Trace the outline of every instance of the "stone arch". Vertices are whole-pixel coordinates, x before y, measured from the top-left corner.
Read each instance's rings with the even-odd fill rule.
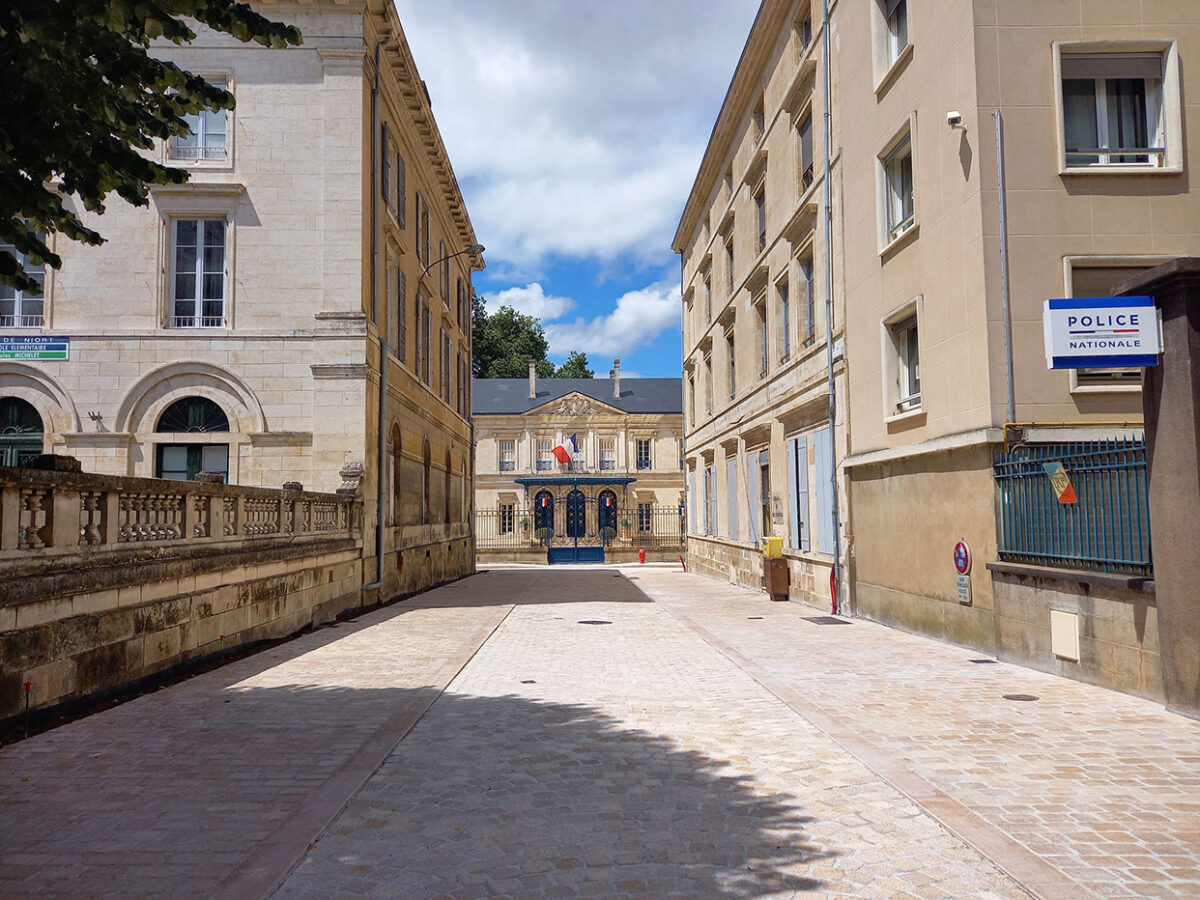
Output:
[[[115,430],[123,432],[153,432],[160,415],[175,401],[191,396],[200,396],[215,402],[229,418],[231,431],[243,433],[268,431],[264,412],[253,390],[239,377],[215,365],[198,361],[182,361],[165,365],[147,374],[131,387],[119,406],[115,422]]]
[[[0,396],[11,396],[30,403],[42,419],[47,439],[53,433],[77,432],[81,430],[79,417],[75,405],[67,393],[53,378],[42,371],[31,366],[17,363],[0,362]]]

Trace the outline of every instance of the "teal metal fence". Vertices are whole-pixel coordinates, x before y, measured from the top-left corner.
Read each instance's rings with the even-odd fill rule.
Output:
[[[1144,440],[1118,439],[1101,441],[1018,445],[1000,455],[993,468],[999,499],[999,558],[1005,561],[1144,576],[1153,575],[1146,475],[1146,450]]]

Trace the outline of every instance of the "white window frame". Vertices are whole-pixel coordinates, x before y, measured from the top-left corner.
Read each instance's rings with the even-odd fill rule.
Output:
[[[774,285],[777,300],[778,318],[777,328],[780,346],[779,353],[779,360],[781,364],[788,362],[791,354],[791,302],[789,280],[789,275],[785,274],[783,278],[779,279]]]
[[[1149,255],[1133,255],[1129,256],[1068,256],[1063,259],[1065,297],[1075,297],[1074,275],[1075,269],[1098,268],[1140,267],[1151,268],[1169,261],[1173,256]],[[1140,377],[1135,384],[1132,379],[1115,380],[1107,384],[1099,376],[1106,372],[1117,371],[1141,371],[1116,367],[1091,370],[1069,369],[1069,389],[1072,394],[1105,393],[1140,393],[1142,389]]]
[[[498,471],[516,471],[516,442],[515,438],[502,438],[498,440]]]
[[[872,41],[872,57],[876,94],[881,94],[891,85],[913,54],[914,48],[913,18],[908,0],[901,0],[895,13],[889,16],[887,10],[890,0],[869,0],[870,6]],[[901,43],[898,14],[903,9],[903,43]]]
[[[915,237],[919,232],[919,206],[917,200],[916,171],[916,124],[914,113],[877,156],[876,165],[876,185],[879,255],[884,256]],[[911,213],[905,217],[901,189],[902,183],[903,161],[907,157],[911,178],[911,189],[910,193]]]
[[[635,438],[635,468],[639,471],[650,471],[653,467],[653,440],[650,438],[642,438]],[[644,445],[645,453],[643,458],[642,449]],[[643,459],[645,463],[643,466]]]
[[[891,312],[881,322],[883,396],[884,400],[883,416],[886,423],[922,414],[926,408],[924,386],[920,382],[921,336],[924,327],[923,306],[923,296],[917,296]],[[917,341],[917,374],[918,389],[916,393],[909,392],[909,381],[911,354],[908,345],[910,331],[903,327],[911,321],[915,326]]]
[[[553,439],[540,437],[536,439],[536,449],[535,471],[554,471],[556,463],[555,457],[552,452],[554,445]]]
[[[214,111],[207,110],[183,118],[189,122],[189,130],[198,136],[198,146],[203,147],[203,143],[207,136],[206,116],[221,115],[224,119],[224,149],[219,155],[207,156],[194,156],[181,154],[177,136],[170,137],[163,145],[163,160],[173,167],[182,168],[232,169],[234,161],[235,114],[233,109]],[[228,72],[200,73],[204,79],[210,83],[221,87],[228,92],[236,94],[232,73]]]
[[[159,254],[160,270],[159,305],[162,327],[173,329],[174,307],[175,221],[187,219],[224,219],[226,224],[223,322],[218,326],[204,326],[205,332],[235,328],[237,272],[236,268],[237,228],[236,207],[245,190],[242,184],[207,183],[200,184],[151,186],[151,195],[160,215],[159,228]]]
[[[7,251],[15,257],[26,275],[35,276],[40,275],[42,279],[42,292],[36,296],[32,295],[27,296],[25,292],[13,289],[13,296],[0,302],[11,302],[13,306],[12,313],[0,314],[0,328],[39,328],[44,326],[47,320],[48,293],[47,286],[47,267],[45,263],[39,265],[31,263],[28,255],[19,251],[12,244],[0,243],[0,251]],[[27,313],[23,311],[25,303],[41,305],[41,312],[36,314]]]
[[[615,470],[617,465],[617,442],[615,436],[607,435],[603,435],[597,437],[598,445],[598,461],[599,469],[604,470]]]
[[[230,221],[222,216],[173,216],[169,221],[168,254],[168,305],[167,326],[172,329],[200,328],[205,329],[227,327],[228,299],[230,280]],[[216,316],[205,315],[204,304],[216,302],[213,298],[203,298],[203,286],[206,275],[215,274],[207,271],[204,264],[204,250],[207,246],[208,223],[218,223],[222,225],[223,248],[222,257],[220,314]],[[195,277],[195,295],[185,299],[176,295],[177,276],[181,274],[177,268],[178,229],[183,222],[196,222],[198,241],[195,268],[190,274]],[[179,315],[178,303],[194,303],[193,315]]]
[[[770,369],[770,330],[768,324],[767,297],[765,292],[755,305],[755,324],[758,347],[760,374],[760,379],[765,378]]]
[[[1057,117],[1057,134],[1059,175],[1102,174],[1135,174],[1147,175],[1180,174],[1184,164],[1180,63],[1177,43],[1172,40],[1131,40],[1098,42],[1060,41],[1053,43],[1054,93]],[[1143,56],[1149,54],[1162,55],[1162,78],[1158,85],[1159,101],[1153,124],[1157,135],[1151,135],[1151,143],[1163,149],[1162,155],[1155,154],[1147,163],[1108,163],[1103,155],[1098,163],[1068,164],[1066,142],[1066,118],[1062,73],[1064,56],[1117,57],[1124,55]],[[1104,133],[1101,118],[1107,119],[1107,111],[1097,95],[1098,132]],[[1132,155],[1118,152],[1111,155]]]

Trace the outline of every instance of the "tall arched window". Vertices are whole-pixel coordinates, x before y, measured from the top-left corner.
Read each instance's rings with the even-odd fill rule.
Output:
[[[431,452],[429,443],[426,438],[423,443],[423,461],[421,503],[421,523],[427,525],[431,523],[431,500],[430,496],[431,480]]]
[[[394,526],[402,524],[402,515],[401,508],[402,492],[401,488],[402,482],[401,472],[402,462],[402,446],[401,433],[398,425],[393,424],[391,431],[391,483],[390,487],[391,507],[391,521]]]
[[[554,498],[549,490],[541,490],[534,497],[534,519],[535,531],[544,528],[548,528],[553,532],[554,524]]]
[[[41,418],[34,407],[26,401],[15,397],[0,398],[0,466],[19,466],[32,457],[42,454],[44,446],[44,426]]]
[[[228,438],[224,442],[194,441],[156,444],[156,477],[174,480],[193,480],[199,472],[218,473],[228,482],[229,454]],[[227,415],[215,402],[203,397],[187,397],[173,403],[160,415],[155,433],[228,435],[230,427]]]

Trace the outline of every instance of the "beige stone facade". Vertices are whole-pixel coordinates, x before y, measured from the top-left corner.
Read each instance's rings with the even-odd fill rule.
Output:
[[[1091,575],[1043,571],[1035,584],[999,569],[998,494],[993,467],[1007,437],[1031,444],[1140,435],[1140,373],[1136,370],[1047,370],[1041,313],[1048,298],[1108,295],[1114,283],[1174,256],[1200,254],[1200,201],[1189,191],[1190,163],[1198,158],[1185,130],[1200,83],[1188,62],[1200,52],[1200,6],[1158,0],[1133,6],[1073,0],[1043,4],[906,0],[830,2],[833,265],[832,270],[837,422],[834,451],[850,607],[856,612],[1048,669],[1141,692],[1155,689],[1129,660],[1155,654],[1152,630],[1130,625],[1117,636],[1110,622],[1154,619],[1153,600],[1136,579],[1114,579],[1104,589],[1119,597],[1141,594],[1138,616],[1108,616],[1103,623],[1080,601]],[[819,126],[809,139],[796,126],[810,108],[821,115],[821,3],[766,1],[761,6],[676,237],[684,261],[685,377],[694,387],[687,402],[687,459],[698,508],[706,504],[705,472],[716,487],[716,511],[693,524],[692,565],[753,580],[756,561],[745,553],[744,499],[729,505],[725,466],[736,461],[736,490],[743,494],[747,451],[766,449],[771,465],[774,528],[795,565],[821,556],[796,553],[791,522],[799,497],[775,473],[792,467],[785,441],[825,420],[822,359],[758,363],[762,296],[771,355],[781,335],[778,283],[787,279],[798,297],[796,257],[811,233],[817,274],[823,257],[819,183],[824,159]],[[1003,116],[1007,189],[1013,412],[1008,406],[995,117]],[[1049,652],[1051,608],[1077,616],[1083,638],[1103,631],[1103,647],[1081,662]],[[970,602],[960,604],[951,552],[960,539],[974,551]],[[728,339],[736,346],[737,389],[729,390]],[[813,158],[816,194],[807,193],[805,171]],[[1003,580],[1004,604],[993,602],[996,579]],[[798,49],[811,32],[813,50]],[[819,315],[815,342],[825,340]]]
[[[480,552],[528,551],[545,555],[545,545],[577,538],[596,544],[606,544],[609,551],[640,548],[682,549],[683,475],[679,458],[682,433],[680,379],[620,379],[618,361],[609,379],[536,379],[531,370],[530,379],[480,379],[475,382],[474,420],[476,435],[475,475],[476,529]],[[565,465],[552,452],[574,436],[577,448]]]
[[[833,267],[833,332],[827,328],[823,79],[819,5],[767,1],[762,5],[723,106],[675,238],[674,248],[683,257],[686,469],[689,499],[689,566],[754,587],[762,583],[760,540],[768,535],[782,538],[794,596],[828,604],[833,557],[844,541],[834,513],[844,493],[835,489],[833,460],[846,455],[841,267]],[[838,415],[830,428],[830,352]],[[835,166],[831,188],[836,203],[841,190]]]
[[[469,381],[471,272],[479,255],[461,253],[476,241],[423,86],[391,2],[299,2],[258,3],[263,13],[298,25],[305,37],[302,47],[272,51],[205,31],[189,46],[155,48],[163,57],[227,85],[238,100],[235,111],[196,119],[191,139],[155,151],[192,172],[186,186],[152,189],[150,208],[133,208],[114,199],[97,225],[108,241],[96,249],[56,239],[63,269],[48,273],[40,316],[0,315],[0,336],[69,337],[70,358],[58,362],[0,359],[0,398],[13,418],[35,410],[42,427],[41,450],[78,456],[86,472],[191,478],[197,469],[218,470],[232,483],[268,487],[295,480],[309,490],[330,491],[343,485],[342,469],[362,469],[366,546],[376,547],[377,496],[384,497],[385,592],[404,591],[471,570]],[[383,460],[379,458],[380,360],[387,357]],[[376,552],[369,548],[365,579],[373,581]],[[376,104],[375,58],[380,61]]]

